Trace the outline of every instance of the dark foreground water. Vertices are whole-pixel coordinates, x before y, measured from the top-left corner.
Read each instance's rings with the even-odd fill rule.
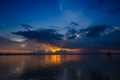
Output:
[[[0,56],[0,80],[120,80],[120,56],[118,55],[114,55],[111,60],[104,55],[43,55],[29,56],[24,55],[16,56],[18,55],[14,55],[10,56]]]

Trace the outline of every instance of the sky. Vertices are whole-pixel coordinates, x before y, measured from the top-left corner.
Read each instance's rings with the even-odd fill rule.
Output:
[[[116,52],[120,52],[120,37],[119,39],[120,33],[120,1],[118,0],[0,0],[0,48],[0,52],[21,52],[42,51],[49,51],[49,49],[55,49],[57,50],[62,49],[70,51],[72,50],[74,51],[78,51],[82,53],[86,53],[91,52],[89,53],[98,52],[107,52],[111,51]]]

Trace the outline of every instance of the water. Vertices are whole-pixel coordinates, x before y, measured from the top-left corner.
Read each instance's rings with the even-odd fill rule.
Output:
[[[17,56],[19,55],[13,55],[11,56],[0,56],[0,80],[120,80],[120,56],[118,55],[114,56],[113,55],[111,60],[107,59],[104,55],[35,55],[37,56],[30,55],[32,56],[23,55]]]

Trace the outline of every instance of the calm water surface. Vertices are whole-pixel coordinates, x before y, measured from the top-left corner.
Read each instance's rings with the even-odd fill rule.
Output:
[[[120,56],[118,55],[114,56],[113,55],[111,60],[106,58],[106,56],[102,55],[48,55],[24,56],[26,55],[16,56],[18,55],[14,56],[13,55],[11,56],[0,56],[0,80],[120,80]]]

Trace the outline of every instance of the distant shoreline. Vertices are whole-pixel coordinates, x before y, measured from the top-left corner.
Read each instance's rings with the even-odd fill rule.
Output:
[[[25,54],[21,53],[0,53],[0,56],[4,55],[2,56],[7,55],[5,56],[9,55],[7,56],[12,55],[28,55],[32,56],[39,55],[105,55],[109,53],[81,53],[75,54],[71,53],[67,54],[51,54],[53,53],[49,54],[44,54],[46,53],[42,54],[36,54],[24,53]],[[111,55],[120,55],[120,53],[111,53]]]

